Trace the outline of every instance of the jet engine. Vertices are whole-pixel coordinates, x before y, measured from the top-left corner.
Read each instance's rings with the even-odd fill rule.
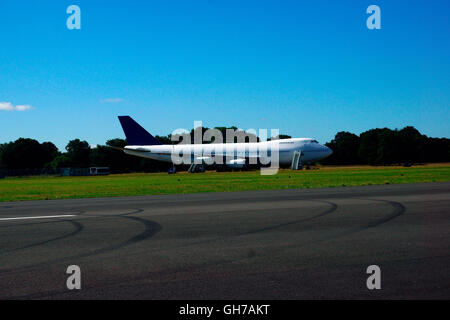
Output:
[[[246,160],[244,159],[232,159],[234,160],[230,160],[226,163],[227,167],[234,169],[240,169],[244,168],[246,164]]]

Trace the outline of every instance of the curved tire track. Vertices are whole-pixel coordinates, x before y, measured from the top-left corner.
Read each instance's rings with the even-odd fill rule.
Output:
[[[239,235],[238,236],[248,235],[269,231],[280,228],[293,225],[304,222],[310,221],[327,215],[337,210],[338,206],[334,203],[329,201],[317,200],[310,200],[308,201],[325,203],[331,206],[331,207],[323,212],[320,213],[311,217],[301,219],[288,222],[275,225],[255,230],[246,232]]]
[[[16,252],[21,250],[38,246],[48,243],[68,238],[74,236],[79,233],[83,230],[84,226],[83,224],[73,220],[66,219],[62,220],[50,221],[44,222],[30,223],[14,224],[14,227],[21,226],[34,225],[54,223],[69,223],[74,226],[74,230],[69,233],[46,240],[34,243],[17,248],[12,249],[3,251],[0,251],[1,254],[6,254]],[[78,215],[82,215],[85,211],[79,211],[72,214]],[[10,225],[6,226],[1,227],[10,227]]]
[[[286,248],[291,248],[293,247],[300,248],[308,245],[315,244],[330,240],[335,239],[353,234],[364,231],[368,229],[376,227],[388,222],[402,215],[406,212],[406,208],[399,202],[392,201],[388,200],[374,199],[358,199],[360,200],[371,201],[375,201],[387,203],[395,209],[391,213],[379,219],[370,222],[361,227],[353,228],[315,241],[305,243],[300,245],[289,246]]]
[[[211,243],[218,241],[240,237],[255,234],[288,226],[303,222],[310,221],[329,214],[335,211],[338,206],[334,203],[329,201],[315,200],[302,200],[305,201],[326,203],[332,207],[316,215],[310,217],[279,224],[249,231],[242,233],[234,235],[218,237],[210,239],[188,243],[183,245],[178,246],[174,249],[184,248],[196,245]],[[220,213],[225,213],[224,211]]]
[[[144,231],[124,241],[117,244],[111,245],[106,246],[95,250],[75,255],[63,257],[34,264],[17,268],[11,269],[6,269],[0,270],[0,275],[11,273],[22,272],[23,270],[32,269],[41,266],[47,265],[53,263],[61,263],[68,260],[84,258],[109,252],[120,249],[127,246],[132,245],[145,240],[153,236],[162,229],[161,225],[155,222],[137,217],[131,216],[129,215],[141,213],[145,210],[139,209],[134,209],[134,211],[127,213],[116,215],[113,217],[120,217],[126,219],[132,220],[144,225]],[[60,240],[61,236],[56,240]],[[80,231],[81,231],[85,228],[83,227]],[[72,232],[70,236],[74,235]],[[67,238],[67,234],[64,238]],[[46,244],[48,241],[45,241]]]
[[[2,254],[7,254],[30,248],[35,247],[46,244],[52,242],[68,238],[76,235],[81,232],[84,228],[83,224],[73,220],[62,220],[58,222],[67,222],[73,225],[75,229],[71,232],[57,237],[42,241],[28,245],[13,249],[0,252]]]
[[[144,225],[144,231],[124,241],[117,244],[111,245],[101,248],[95,250],[87,253],[65,258],[63,259],[72,259],[83,258],[87,257],[101,254],[117,250],[137,243],[148,239],[152,237],[162,229],[162,226],[156,222],[144,219],[138,217],[130,216],[129,215],[138,213],[144,211],[140,209],[138,211],[117,216],[119,217],[132,220]]]
[[[390,205],[395,209],[392,212],[378,220],[372,221],[361,227],[355,228],[333,235],[317,240],[308,242],[298,245],[285,246],[282,248],[301,248],[310,245],[312,245],[349,235],[357,233],[368,229],[373,228],[388,222],[402,215],[407,210],[401,203],[393,201],[388,200],[368,199],[359,199],[361,200],[376,201],[388,203]],[[257,257],[263,257],[267,255],[255,253],[250,256],[248,254],[243,257],[235,259],[226,259],[219,261],[208,263],[202,264],[198,266],[189,269],[192,270],[219,265],[233,263],[243,261]],[[336,210],[338,206],[330,201],[330,204],[334,204],[336,207],[330,208],[328,213],[325,212],[307,219],[303,219],[298,221],[296,223],[303,222],[302,220],[306,220],[307,221],[323,216]],[[281,224],[280,226],[295,224],[293,223]],[[328,202],[327,200],[322,202]]]

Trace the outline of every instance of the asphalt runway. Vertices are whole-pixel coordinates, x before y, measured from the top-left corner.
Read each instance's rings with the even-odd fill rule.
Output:
[[[450,299],[450,183],[412,184],[301,190],[288,190],[158,196],[0,203],[0,298],[5,299],[271,299],[407,299]],[[81,270],[81,290],[69,290],[66,285],[68,265],[78,265]],[[377,264],[381,270],[381,290],[368,290],[366,268]]]

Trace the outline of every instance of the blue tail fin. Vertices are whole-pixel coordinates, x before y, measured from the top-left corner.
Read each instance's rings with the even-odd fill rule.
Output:
[[[129,116],[118,116],[119,120],[127,139],[128,145],[161,145],[161,143]]]

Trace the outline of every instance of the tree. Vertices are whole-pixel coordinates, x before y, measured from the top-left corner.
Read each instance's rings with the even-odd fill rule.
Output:
[[[174,143],[171,140],[171,136],[170,134],[167,136],[155,136],[156,139],[162,144],[172,145]]]
[[[70,141],[66,147],[67,155],[71,159],[72,166],[77,167],[89,167],[90,164],[90,160],[89,156],[91,151],[88,142],[84,141],[80,141],[79,139],[75,139]]]
[[[342,131],[337,133],[332,141],[324,144],[332,150],[333,150],[333,154],[327,158],[322,161],[323,163],[344,164],[356,164],[361,162],[361,161],[358,155],[358,151],[360,144],[360,138],[356,135],[349,132]]]
[[[106,145],[114,147],[123,148],[127,145],[127,141],[123,139],[117,138],[115,139],[111,139],[106,142]]]
[[[426,142],[423,146],[423,153],[421,158],[426,162],[446,162],[450,161],[450,139],[442,138],[426,138]]]
[[[51,142],[44,142],[41,144],[43,155],[44,165],[45,167],[49,167],[53,159],[59,155],[59,152],[57,147]]]
[[[0,144],[0,169],[6,167],[5,163],[4,165],[2,158],[3,160],[3,154],[5,149],[7,148],[8,144],[9,143],[2,143],[4,144]]]
[[[375,165],[388,164],[398,164],[410,162],[436,162],[440,161],[445,162],[450,161],[450,139],[442,138],[428,138],[413,127],[407,126],[400,130],[393,130],[386,128],[381,128],[373,129],[363,132],[359,137],[352,133],[346,132],[341,132],[337,133],[334,139],[325,144],[333,150],[333,154],[320,162],[325,164],[354,164],[358,163]]]
[[[426,137],[420,134],[418,130],[411,126],[407,126],[397,132],[398,136],[398,140],[397,149],[399,153],[399,158],[400,162],[415,162],[422,161],[421,158],[424,150],[424,144],[426,141]]]
[[[10,169],[19,169],[42,168],[51,162],[53,158],[57,153],[57,148],[52,142],[45,142],[41,144],[37,141],[33,139],[23,138],[19,138],[17,141],[2,145],[2,154],[1,159],[2,165]]]
[[[280,135],[273,137],[268,138],[267,141],[278,140],[284,139],[288,139],[293,138],[289,135],[281,134]]]
[[[142,158],[137,157],[126,154],[123,151],[112,148],[107,148],[102,150],[108,154],[108,163],[104,165],[110,167],[110,172],[131,172],[142,171],[141,162]],[[106,145],[110,147],[124,148],[127,144],[127,140],[117,138],[106,141]]]
[[[50,167],[55,168],[65,168],[70,167],[72,166],[72,162],[70,158],[69,158],[67,154],[60,154],[55,157],[50,164]]]
[[[222,135],[223,140],[222,143],[243,143],[256,142],[260,142],[260,138],[256,135],[252,133],[241,130],[234,126],[230,126],[232,127],[215,127],[214,129],[219,131]],[[227,138],[233,138],[233,141],[227,141]],[[229,137],[227,137],[227,132],[229,133]],[[213,140],[212,143],[218,143]]]
[[[122,151],[113,148],[124,148],[127,144],[126,140],[120,139],[111,139],[106,142],[106,146],[98,146],[90,151],[90,162],[91,166],[106,167],[110,167],[110,172],[114,173],[118,173],[135,171],[139,171],[138,165],[139,159],[134,159],[137,157],[132,157],[126,154]]]
[[[111,173],[137,172],[151,172],[166,171],[171,165],[171,164],[149,159],[147,159],[129,155],[120,150],[114,148],[124,148],[127,144],[126,140],[120,139],[107,140],[106,146],[99,146],[96,148],[90,150],[90,166],[109,167]]]
[[[360,145],[358,151],[358,156],[362,159],[363,163],[374,165],[385,163],[387,162],[383,161],[389,156],[389,149],[386,145],[389,139],[387,137],[389,134],[390,129],[386,128],[381,129],[372,129],[362,133],[360,136]]]

